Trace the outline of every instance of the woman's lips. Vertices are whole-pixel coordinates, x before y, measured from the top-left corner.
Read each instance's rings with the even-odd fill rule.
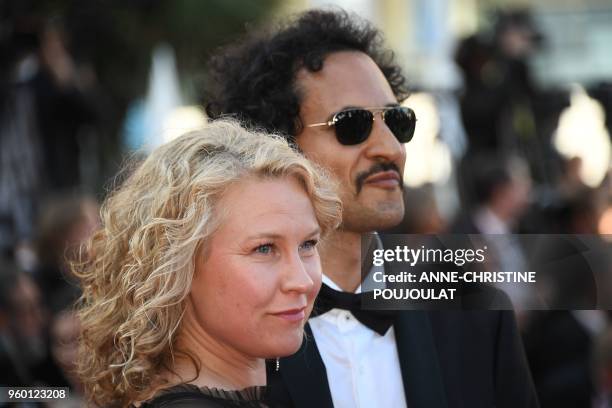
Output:
[[[378,173],[367,178],[364,182],[364,184],[383,188],[392,189],[398,187],[400,184],[400,179],[399,174],[395,171],[390,170]]]
[[[301,321],[305,318],[305,307],[301,307],[303,308],[292,309],[283,311],[277,313],[273,313],[273,315],[281,318],[290,322],[294,322]]]

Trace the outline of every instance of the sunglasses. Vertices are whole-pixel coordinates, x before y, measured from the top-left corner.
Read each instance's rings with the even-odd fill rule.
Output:
[[[335,128],[336,137],[339,143],[343,145],[355,145],[364,142],[370,135],[375,118],[375,114],[380,113],[383,120],[400,143],[406,143],[410,141],[414,134],[417,119],[413,110],[407,107],[399,106],[389,106],[391,107],[369,108],[352,108],[343,110],[334,114],[329,121],[321,123],[317,123],[305,126],[309,127],[332,126]]]

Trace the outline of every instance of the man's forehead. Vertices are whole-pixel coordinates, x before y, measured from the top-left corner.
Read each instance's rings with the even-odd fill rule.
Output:
[[[361,52],[355,51],[339,51],[327,55],[323,62],[323,69],[313,72],[303,69],[298,72],[296,82],[304,97],[303,102],[308,103],[316,103],[331,109],[341,109],[348,106],[383,106],[396,102],[392,89],[381,70],[369,56]]]

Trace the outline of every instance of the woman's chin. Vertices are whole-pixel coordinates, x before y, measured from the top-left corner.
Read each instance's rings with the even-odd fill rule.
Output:
[[[282,337],[277,337],[273,345],[270,345],[268,353],[265,357],[270,358],[284,357],[289,356],[297,352],[300,348],[304,337],[302,329],[298,333],[293,333],[289,334],[287,333],[283,333]]]

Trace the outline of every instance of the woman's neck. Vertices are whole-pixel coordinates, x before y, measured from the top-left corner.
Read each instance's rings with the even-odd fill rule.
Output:
[[[199,373],[192,360],[183,353],[176,353],[172,368],[175,374],[169,379],[171,383],[182,383],[187,382],[195,385],[228,390],[239,390],[251,386],[266,384],[265,359],[253,357],[240,352],[228,345],[220,342],[204,331],[193,314],[193,307],[188,300],[187,308],[181,326],[180,332],[178,336],[176,348],[187,352],[196,359],[200,366]]]

